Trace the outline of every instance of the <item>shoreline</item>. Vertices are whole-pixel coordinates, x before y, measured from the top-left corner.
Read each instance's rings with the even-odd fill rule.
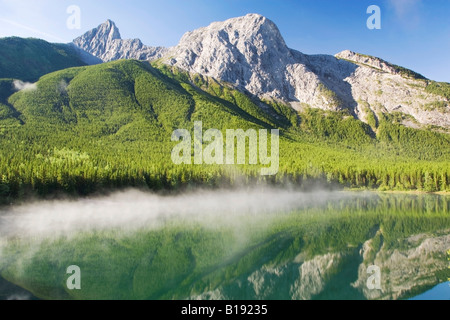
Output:
[[[426,195],[437,195],[450,196],[450,191],[440,191],[432,192],[416,190],[388,190],[368,189],[358,189],[346,188],[341,191],[348,192],[371,192],[375,193],[396,194],[405,194]]]
[[[198,186],[194,188],[167,189],[154,190],[150,189],[129,187],[129,188],[106,189],[97,191],[86,195],[57,193],[53,193],[42,196],[33,195],[17,198],[10,198],[6,201],[2,202],[0,198],[0,209],[3,208],[26,203],[33,202],[59,200],[64,200],[75,201],[83,199],[88,199],[100,197],[106,197],[117,192],[120,192],[128,190],[139,190],[150,194],[171,195],[175,195],[205,190],[217,191],[224,190],[235,190],[256,187],[263,187],[263,185],[257,184],[253,186],[248,185],[240,186],[224,186],[223,188],[219,187]],[[384,190],[361,188],[322,188],[317,186],[313,186],[310,188],[298,187],[300,188],[292,188],[292,185],[271,185],[269,184],[264,186],[271,188],[280,189],[286,188],[289,189],[293,189],[303,193],[312,193],[317,191],[324,190],[331,192],[367,192],[381,194],[399,194],[422,195],[431,195],[450,196],[450,191],[437,191],[433,192],[417,190]]]

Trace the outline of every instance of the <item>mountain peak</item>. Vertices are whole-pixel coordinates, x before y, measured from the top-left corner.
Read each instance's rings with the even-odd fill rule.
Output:
[[[246,14],[243,18],[248,19],[267,19],[267,18],[261,15],[262,14],[254,13],[250,13]]]
[[[229,19],[228,21],[234,21],[241,20],[245,21],[254,25],[261,24],[270,23],[274,24],[273,22],[264,16],[256,13],[250,13],[243,16]]]
[[[98,31],[106,31],[107,33],[112,35],[114,39],[119,39],[121,38],[119,30],[115,23],[112,20],[108,19],[97,28]]]
[[[87,32],[83,35],[75,39],[73,43],[77,46],[97,57],[101,58],[101,54],[108,50],[108,49],[115,40],[120,40],[121,38],[119,30],[113,21],[108,19],[107,21],[95,28]]]
[[[121,36],[118,28],[114,22],[112,20],[108,19],[107,21],[100,25],[95,29],[93,31],[97,30],[96,31],[96,33],[101,37],[106,37],[109,39],[107,40],[112,40],[121,39]]]
[[[208,26],[186,33],[182,38],[177,46],[172,49],[168,55],[167,63],[181,68],[191,72],[198,73],[232,83],[239,87],[244,88],[256,94],[264,92],[277,97],[283,96],[286,92],[280,92],[274,84],[283,82],[284,75],[280,71],[293,59],[292,55],[275,23],[260,14],[248,14],[242,17],[232,18],[222,22],[214,22]]]
[[[166,50],[165,48],[157,47],[157,48],[145,46],[139,39],[122,39],[118,28],[112,20],[109,19],[97,27],[87,32],[73,41],[76,46],[105,62],[114,60],[125,59],[130,59],[147,60],[159,58]]]
[[[227,20],[227,22],[239,24],[241,22],[253,27],[256,29],[259,28],[258,32],[263,32],[276,33],[278,37],[279,35],[281,38],[281,34],[278,29],[278,28],[274,22],[266,17],[262,15],[255,13],[249,13],[247,15]],[[264,26],[266,28],[260,28]]]
[[[114,22],[115,21],[110,20],[112,19],[107,19],[106,22],[102,23],[104,24],[112,26],[116,26]]]
[[[251,13],[244,16],[229,19],[223,22],[215,22],[205,29],[216,30],[222,30],[229,33],[234,32],[235,34],[240,36],[245,40],[253,41],[258,35],[263,37],[263,40],[267,41],[270,40],[278,42],[276,43],[272,43],[277,45],[286,46],[283,38],[276,24],[266,17],[259,14]],[[201,30],[206,28],[202,28]]]
[[[237,46],[246,43],[253,46],[265,46],[264,50],[270,48],[283,50],[287,49],[285,42],[276,24],[267,18],[259,14],[247,14],[247,15],[226,20],[222,22],[212,22],[209,26],[188,32],[182,37],[179,46],[182,46],[188,42],[201,39],[206,40],[209,36],[223,42],[229,42],[230,45]]]

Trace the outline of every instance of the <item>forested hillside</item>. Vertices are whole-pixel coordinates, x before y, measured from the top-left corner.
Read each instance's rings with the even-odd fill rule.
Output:
[[[3,202],[33,194],[45,195],[59,193],[82,195],[97,191],[129,186],[154,189],[172,189],[198,185],[221,186],[260,181],[271,183],[293,183],[308,189],[313,182],[324,186],[400,190],[449,191],[450,187],[450,136],[445,133],[407,128],[401,125],[402,113],[390,116],[377,115],[369,125],[355,119],[348,113],[306,109],[301,114],[282,104],[265,103],[208,78],[191,75],[163,65],[132,60],[123,60],[92,66],[85,66],[61,70],[41,77],[36,88],[13,93],[10,79],[0,80],[0,196]],[[276,176],[260,176],[260,165],[173,165],[170,152],[176,143],[171,141],[172,130],[180,128],[193,130],[194,121],[203,121],[203,130],[211,128],[221,129],[280,129],[280,170]]]
[[[0,78],[13,78],[32,82],[36,81],[42,76],[51,72],[71,67],[87,65],[80,56],[80,52],[73,46],[65,44],[57,44],[49,43],[43,40],[31,38],[26,39],[17,37],[0,38]]]

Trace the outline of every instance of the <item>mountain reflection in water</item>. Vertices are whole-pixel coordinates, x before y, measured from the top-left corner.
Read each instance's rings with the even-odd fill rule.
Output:
[[[25,289],[38,298],[100,299],[402,299],[417,296],[449,278],[447,256],[450,240],[450,196],[419,194],[386,194],[355,192],[320,192],[310,193],[264,188],[249,190],[227,191],[205,191],[175,196],[159,196],[133,191],[113,195],[108,198],[67,202],[45,202],[5,209],[0,216],[0,272],[4,279]],[[66,289],[66,268],[71,265],[79,265],[82,277],[82,290]],[[376,266],[380,272],[380,289],[370,289],[367,284],[373,273],[368,273],[369,266]]]

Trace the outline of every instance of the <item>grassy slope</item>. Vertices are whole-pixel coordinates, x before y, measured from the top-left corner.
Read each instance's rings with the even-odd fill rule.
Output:
[[[389,118],[382,118],[376,129],[343,114],[310,110],[300,115],[281,105],[268,105],[270,115],[261,111],[260,103],[233,89],[200,77],[190,80],[188,75],[159,66],[153,67],[147,63],[129,60],[86,67],[70,68],[43,76],[37,84],[37,90],[21,91],[10,96],[0,80],[0,140],[0,196],[3,201],[30,193],[46,194],[61,191],[74,194],[86,194],[99,189],[132,186],[156,189],[202,184],[213,186],[234,183],[246,175],[245,181],[261,179],[276,183],[293,182],[307,186],[304,182],[319,181],[325,184],[398,190],[422,190],[429,191],[448,190],[450,183],[450,139],[448,135],[405,128]],[[190,165],[174,166],[170,158],[171,150],[176,143],[170,141],[172,131],[177,128],[192,130],[194,121],[203,120],[203,128],[232,129],[281,128],[280,155],[280,172],[276,177],[260,178],[258,166],[202,166]]]

